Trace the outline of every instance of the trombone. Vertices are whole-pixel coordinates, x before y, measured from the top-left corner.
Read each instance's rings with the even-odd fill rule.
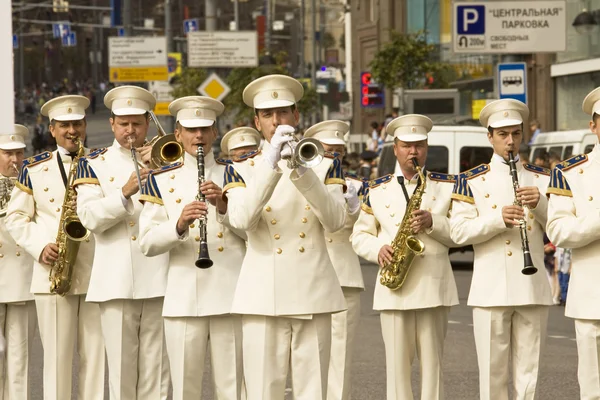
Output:
[[[180,159],[183,154],[183,147],[175,138],[174,133],[166,134],[153,111],[149,111],[149,115],[157,127],[158,133],[152,140],[144,144],[144,146],[152,146],[151,155],[151,168],[154,169],[168,165]]]

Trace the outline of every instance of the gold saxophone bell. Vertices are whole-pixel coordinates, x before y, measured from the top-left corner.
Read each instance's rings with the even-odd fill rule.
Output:
[[[155,114],[150,110],[149,115],[154,122],[157,128],[158,132],[157,136],[144,145],[152,147],[151,154],[151,167],[154,169],[168,165],[175,162],[181,158],[183,154],[183,147],[175,138],[175,134],[166,134],[166,133],[160,124]]]

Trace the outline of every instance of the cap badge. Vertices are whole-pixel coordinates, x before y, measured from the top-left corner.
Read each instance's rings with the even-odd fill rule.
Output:
[[[72,109],[70,107],[67,109],[67,113],[72,113]]]
[[[243,135],[241,138],[240,136],[240,141],[243,141],[241,142],[245,141],[245,137]]]
[[[200,116],[201,112],[200,109],[196,109],[195,111],[195,115],[198,116]]]
[[[340,136],[340,132],[339,131],[335,131],[335,136],[338,137]]]
[[[273,97],[271,98],[277,99],[278,97],[278,92],[274,91],[275,92],[272,92],[271,96]]]
[[[9,139],[13,141],[16,140],[15,135],[11,135],[10,137],[11,138]]]
[[[506,110],[503,114],[504,117],[508,117],[509,114]]]
[[[411,127],[411,132],[415,133],[416,131],[416,127],[412,126],[414,127]]]
[[[128,99],[126,103],[129,107],[130,106],[132,105],[132,100],[130,99]]]

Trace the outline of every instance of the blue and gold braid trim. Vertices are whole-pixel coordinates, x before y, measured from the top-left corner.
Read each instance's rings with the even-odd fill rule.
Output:
[[[334,159],[338,157],[340,153],[334,152],[325,151],[324,154],[324,156],[325,158]]]
[[[341,163],[339,159],[334,158],[331,166],[330,166],[325,179],[325,184],[329,185],[330,184],[340,184],[345,186],[345,181]]]
[[[571,189],[566,179],[563,175],[561,170],[558,166],[552,170],[550,181],[548,188],[546,192],[547,195],[554,194],[563,196],[572,197]]]
[[[230,189],[237,187],[246,187],[245,181],[240,174],[236,171],[232,165],[227,165],[225,168],[224,176],[223,191],[223,195]]]
[[[542,167],[531,164],[524,164],[523,166],[526,170],[540,174],[548,176],[552,175],[551,174],[551,170],[547,168]]]
[[[580,154],[582,155],[577,155],[566,160],[556,165],[556,168],[558,168],[563,171],[566,171],[576,166],[586,162],[588,161],[588,156],[585,154]]]
[[[467,179],[471,179],[486,173],[490,170],[490,168],[488,164],[483,164],[464,172],[459,175],[463,176]]]
[[[52,159],[53,155],[51,152],[46,151],[46,152],[41,153],[33,156],[29,158],[24,161],[23,166],[27,165],[30,167],[49,160]]]
[[[173,170],[174,170],[183,166],[183,162],[177,162],[167,165],[155,170],[151,170],[152,174],[156,175]]]
[[[368,187],[362,187],[365,188],[363,192],[363,200],[361,204],[361,209],[367,213],[371,214],[372,215],[373,213],[370,202],[370,194]]]
[[[80,157],[78,163],[77,172],[76,177],[73,183],[74,187],[81,184],[93,184],[100,185],[99,181],[95,173],[85,157]]]
[[[451,198],[455,200],[462,201],[472,204],[475,204],[474,198],[472,192],[469,187],[468,182],[468,177],[463,172],[459,177],[454,186],[453,192]]]
[[[371,180],[367,183],[370,188],[374,188],[380,185],[388,182],[391,181],[394,176],[395,175],[389,174],[376,179]]]
[[[28,168],[28,161],[30,160],[25,160],[22,167],[15,185],[17,187],[24,192],[33,195],[33,190]]]
[[[430,180],[442,182],[448,182],[455,183],[457,180],[457,176],[452,174],[447,174],[434,172],[430,172],[428,176]]]
[[[261,151],[259,150],[255,150],[250,152],[234,158],[233,161],[237,162],[241,162],[254,157],[261,153]]]
[[[142,188],[142,190],[139,201],[143,204],[143,203],[148,202],[154,203],[160,205],[164,205],[156,180],[154,176],[154,170],[148,176],[145,184]]]
[[[92,159],[94,159],[103,154],[109,149],[106,148],[101,148],[91,151],[87,156],[87,158]]]
[[[215,160],[216,162],[217,163],[223,165],[233,164],[233,161],[230,159],[219,158]]]

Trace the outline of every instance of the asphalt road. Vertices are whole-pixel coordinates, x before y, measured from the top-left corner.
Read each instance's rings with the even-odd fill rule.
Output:
[[[478,372],[472,328],[472,313],[466,302],[472,273],[469,269],[469,254],[456,254],[452,256],[456,263],[455,275],[461,304],[452,308],[449,317],[450,321],[445,345],[444,378],[446,398],[450,400],[469,400],[478,398]],[[356,343],[353,365],[353,380],[352,399],[357,400],[385,400],[385,360],[378,313],[372,310],[372,301],[377,269],[375,265],[364,264],[362,268],[367,287],[362,297],[361,321]],[[550,311],[545,352],[543,353],[538,384],[539,400],[564,400],[577,399],[579,395],[576,372],[577,358],[573,321],[564,317],[564,308],[560,306],[553,306]],[[88,117],[88,147],[95,148],[110,145],[113,139],[108,122],[109,114],[103,110],[96,114]],[[31,400],[42,400],[42,350],[37,331],[30,368],[30,379],[32,387]],[[204,379],[204,400],[213,399],[210,367],[206,367]],[[419,399],[419,374],[418,364],[415,360],[413,371],[413,391],[415,398]],[[152,126],[149,137],[156,135],[156,129]],[[73,385],[77,386],[77,376],[73,373]],[[77,363],[75,359],[73,371],[77,371]],[[104,396],[108,400],[108,385]],[[293,398],[289,392],[287,399]]]

